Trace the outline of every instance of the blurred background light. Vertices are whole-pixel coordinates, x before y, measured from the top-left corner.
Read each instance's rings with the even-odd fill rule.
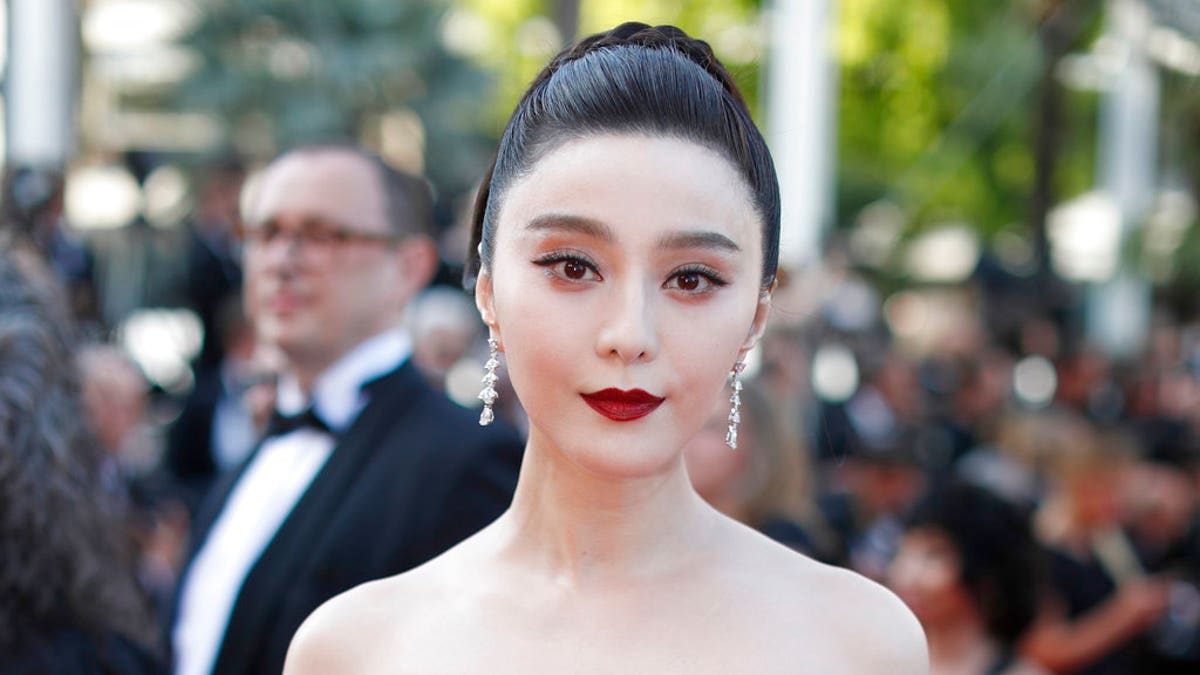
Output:
[[[1177,31],[1167,27],[1159,26],[1152,29],[1145,45],[1148,55],[1162,65],[1185,75],[1200,76],[1200,45],[1186,38]]]
[[[482,362],[471,357],[465,357],[454,363],[447,372],[445,383],[446,393],[450,398],[460,405],[469,408],[477,408],[483,406],[478,397],[482,387],[481,380],[484,369]]]
[[[126,169],[116,166],[88,166],[72,170],[67,176],[64,208],[68,222],[80,229],[113,229],[129,224],[139,214],[142,204],[142,193],[135,178]]]
[[[965,280],[977,266],[980,250],[979,238],[968,225],[955,223],[940,226],[920,234],[908,247],[906,255],[906,269],[913,279],[926,282],[943,283],[955,283]]]
[[[301,80],[314,72],[320,57],[313,45],[303,41],[294,39],[283,39],[273,42],[268,48],[268,55],[267,62],[270,73],[282,80]]]
[[[380,155],[398,167],[416,174],[424,174],[424,160],[426,145],[425,127],[419,115],[410,108],[398,108],[379,117],[379,139]]]
[[[129,315],[117,329],[118,340],[140,367],[151,382],[169,392],[176,393],[188,390],[192,384],[190,363],[198,353],[203,334],[199,318],[191,310],[153,308],[136,310]]]
[[[885,301],[883,309],[885,320],[893,333],[902,338],[912,339],[922,334],[929,322],[930,316],[929,308],[923,297],[915,291],[902,291],[894,294]]]
[[[163,150],[202,151],[213,147],[222,137],[222,123],[217,117],[202,113],[153,112],[126,110],[108,116],[105,137],[99,140],[112,147],[151,147]]]
[[[189,213],[191,206],[188,179],[182,168],[172,164],[165,164],[152,170],[145,179],[143,188],[144,214],[149,223],[157,227],[170,227],[179,224]]]
[[[1036,271],[1037,265],[1033,244],[1027,237],[1017,232],[1013,228],[998,233],[992,240],[991,249],[1004,269],[1015,276],[1024,277],[1030,276]]]
[[[442,43],[450,53],[472,58],[482,57],[492,50],[495,40],[495,34],[488,22],[478,14],[466,8],[458,7],[448,12],[443,22],[441,32]]]
[[[531,57],[547,58],[555,54],[562,47],[563,39],[553,21],[544,16],[539,15],[531,17],[520,24],[514,37],[520,54]]]
[[[866,206],[859,212],[849,238],[850,249],[855,259],[874,267],[881,267],[887,263],[896,249],[905,224],[904,211],[892,201],[880,200]]]
[[[713,36],[711,41],[715,51],[721,55],[725,63],[751,63],[761,60],[764,50],[764,28],[757,24],[738,23],[727,17],[712,17],[709,22],[712,30],[706,30],[703,34]]]
[[[1050,404],[1054,397],[1057,387],[1057,377],[1055,369],[1049,360],[1044,357],[1035,355],[1023,358],[1015,366],[1013,370],[1013,391],[1019,401],[1032,408],[1041,408]]]
[[[856,277],[850,277],[840,281],[825,300],[822,306],[822,313],[831,326],[839,330],[852,333],[863,331],[871,327],[876,321],[879,313],[880,301],[878,292],[864,280]]]
[[[811,380],[814,392],[820,399],[834,403],[848,401],[858,389],[860,376],[857,362],[853,353],[844,344],[828,343],[819,347],[813,355]]]
[[[82,36],[86,47],[94,52],[115,51],[133,51],[156,45],[164,45],[181,36],[196,18],[188,3],[175,0],[92,0],[86,4],[82,19]]]
[[[113,85],[131,88],[152,88],[175,83],[181,80],[194,70],[198,63],[198,58],[190,51],[178,47],[160,46],[144,52],[95,55],[90,60],[90,70],[93,75]]]
[[[1056,271],[1065,278],[1077,281],[1103,281],[1112,277],[1118,267],[1121,238],[1121,213],[1113,199],[1102,191],[1090,191],[1050,211],[1047,225],[1053,264]]]

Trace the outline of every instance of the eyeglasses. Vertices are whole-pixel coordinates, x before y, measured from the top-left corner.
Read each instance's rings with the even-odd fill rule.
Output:
[[[260,248],[264,248],[277,241],[288,239],[295,241],[302,249],[313,250],[326,250],[353,243],[372,243],[391,244],[399,241],[399,237],[391,233],[368,232],[322,220],[307,220],[297,228],[284,228],[274,221],[268,221],[254,226],[242,225],[239,229],[239,237],[245,245]]]

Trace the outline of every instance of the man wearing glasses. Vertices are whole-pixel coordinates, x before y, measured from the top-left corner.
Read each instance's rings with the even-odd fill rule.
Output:
[[[269,165],[249,201],[243,229],[246,306],[259,338],[285,355],[275,412],[264,441],[239,472],[214,490],[209,510],[200,512],[194,532],[194,553],[182,579],[172,636],[175,670],[180,675],[280,673],[290,639],[305,617],[326,599],[368,580],[397,573],[424,562],[490,522],[508,506],[520,459],[520,439],[509,429],[480,428],[469,413],[430,389],[410,361],[411,341],[400,325],[405,306],[431,279],[437,260],[431,237],[431,199],[424,181],[395,171],[377,158],[349,146],[312,146],[288,152]]]

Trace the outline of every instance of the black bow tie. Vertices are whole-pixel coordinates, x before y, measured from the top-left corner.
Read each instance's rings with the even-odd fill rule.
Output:
[[[273,412],[263,437],[281,436],[303,428],[311,429],[329,434],[333,433],[327,423],[318,416],[311,406],[296,415],[284,415],[277,410]]]

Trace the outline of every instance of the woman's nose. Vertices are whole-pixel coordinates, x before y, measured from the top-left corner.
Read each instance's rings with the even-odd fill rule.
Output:
[[[619,288],[604,311],[596,345],[597,354],[602,358],[616,358],[626,364],[652,360],[657,354],[658,349],[655,304],[650,294],[641,282],[630,282]]]

